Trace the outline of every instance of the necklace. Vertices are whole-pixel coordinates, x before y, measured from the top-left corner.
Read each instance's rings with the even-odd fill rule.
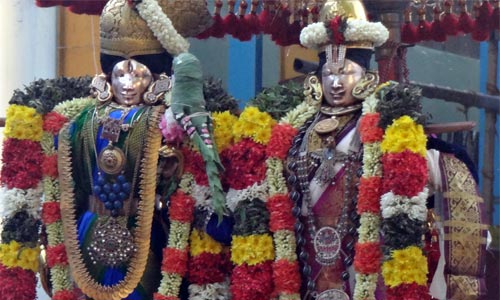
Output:
[[[85,264],[78,239],[75,199],[75,184],[73,180],[72,151],[70,140],[69,127],[65,127],[60,134],[58,166],[60,166],[61,214],[63,221],[64,240],[74,279],[79,288],[88,296],[97,300],[118,300],[127,297],[137,286],[143,274],[146,265],[150,242],[151,226],[155,200],[156,174],[150,171],[155,169],[158,161],[158,150],[161,144],[161,135],[157,129],[163,110],[163,106],[153,107],[147,121],[144,148],[139,171],[141,180],[139,184],[139,192],[138,213],[136,219],[136,226],[133,230],[134,244],[138,249],[131,254],[124,279],[115,285],[111,286],[105,286],[97,282],[90,274]]]
[[[314,129],[318,134],[323,134],[330,133],[334,131],[339,127],[340,123],[337,117],[353,113],[361,109],[362,104],[358,104],[345,107],[336,107],[324,106],[320,108],[320,112],[325,115],[329,116],[331,117],[320,121],[315,124]]]

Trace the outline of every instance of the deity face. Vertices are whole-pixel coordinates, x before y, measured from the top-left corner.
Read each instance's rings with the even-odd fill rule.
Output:
[[[322,72],[322,78],[323,96],[328,105],[333,106],[340,106],[344,107],[352,105],[359,101],[352,96],[352,90],[365,74],[365,69],[356,63],[346,58],[345,60],[344,66],[335,66],[328,62],[323,65]]]
[[[152,75],[149,69],[144,65],[134,60],[130,59],[131,60],[125,60],[118,63],[114,66],[111,76],[111,81],[113,93],[115,100],[118,104],[130,106],[140,104],[142,101],[142,97],[152,80]]]

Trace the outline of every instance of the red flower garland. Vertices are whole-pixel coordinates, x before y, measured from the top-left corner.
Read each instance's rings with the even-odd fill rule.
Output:
[[[297,133],[297,129],[288,124],[280,124],[273,127],[268,145],[267,144],[266,154],[268,158],[277,158],[281,160],[286,159],[288,151],[291,147],[293,139]]]
[[[58,174],[57,163],[57,154],[52,154],[54,155],[48,155],[50,156],[45,155],[42,163],[42,172],[43,174],[52,178],[57,178]]]
[[[431,298],[428,292],[428,287],[424,285],[424,286],[415,283],[410,284],[402,284],[394,288],[387,288],[386,293],[387,300],[402,300],[400,299],[409,300],[430,300]]]
[[[230,288],[234,300],[261,300],[270,299],[273,290],[272,269],[271,260],[254,266],[248,266],[246,263],[235,268],[231,276],[231,280],[232,284]]]
[[[163,258],[161,269],[164,272],[170,273],[185,274],[187,271],[187,267],[188,253],[186,249],[182,250],[167,247],[163,249]]]
[[[163,295],[158,293],[155,293],[154,296],[154,300],[179,300],[179,298],[178,297],[168,296]]]
[[[358,198],[357,213],[360,214],[365,213],[369,213],[380,214],[380,198],[382,194],[382,179],[379,177],[368,177],[370,178],[361,177],[359,184]]]
[[[34,188],[40,181],[42,177],[42,172],[41,167],[43,159],[41,145],[37,142],[26,140],[21,140],[9,138],[4,143],[2,157],[3,166],[1,172],[2,182],[10,189],[14,188],[25,189]]]
[[[18,267],[12,268],[7,268],[0,263],[0,299],[5,300],[32,300],[36,298],[36,280],[35,273]]]
[[[391,191],[395,194],[398,195],[410,197],[415,196],[423,190],[427,182],[427,177],[428,171],[426,159],[420,155],[407,150],[400,153],[391,153],[383,155],[382,159],[384,179],[383,180],[383,187],[384,193]]]
[[[291,212],[293,208],[293,204],[290,198],[286,195],[282,195],[278,194],[273,196],[269,198],[266,204],[267,208],[270,213],[270,217],[269,226],[271,232],[276,232],[280,230],[288,230],[293,231],[294,229],[295,219]]]
[[[380,270],[380,266],[382,257],[382,253],[380,249],[380,244],[377,242],[369,242],[367,243],[357,243],[355,247],[356,258],[354,262],[354,267],[356,271],[365,274],[372,274],[376,273]]]
[[[47,249],[47,263],[49,268],[51,268],[55,266],[56,265],[68,265],[68,257],[67,257],[65,245],[62,243],[52,247],[49,246]]]
[[[52,299],[55,300],[74,300],[79,299],[78,296],[78,290],[60,290],[62,291],[58,291],[53,295]]]
[[[299,270],[299,266],[297,261],[293,262],[286,260],[280,260],[273,263],[273,277],[275,285],[275,291],[283,292],[291,294],[296,292],[300,290],[301,280]]]
[[[190,162],[187,164],[185,164],[185,168],[184,173],[191,173],[194,177],[197,184],[205,186],[208,185],[208,179],[207,175],[205,171],[205,163],[202,157],[199,153],[189,149],[185,149],[185,146],[182,150],[183,155],[186,162]]]
[[[45,225],[48,225],[58,221],[61,219],[61,215],[59,203],[58,202],[54,202],[50,201],[52,202],[44,202],[42,205],[42,220]]]
[[[56,112],[52,111],[51,111],[44,116],[43,121],[43,130],[50,133],[54,135],[57,135],[62,127],[68,120],[66,117]]]
[[[205,252],[190,258],[188,271],[188,278],[189,282],[194,284],[201,285],[216,283],[224,281],[226,276],[230,271],[232,266],[229,259],[229,255],[221,253],[217,254],[207,253]]]
[[[195,200],[178,189],[171,197],[170,208],[169,207],[170,220],[185,223],[191,223],[193,219],[193,216]]]
[[[359,128],[360,136],[362,143],[372,143],[377,142],[382,140],[384,132],[378,125],[380,118],[380,113],[368,113],[363,116],[360,121]]]
[[[225,179],[231,188],[241,190],[246,188],[265,179],[266,171],[265,159],[266,160],[265,146],[255,142],[250,139],[244,139],[221,152],[221,158],[226,169],[225,175]]]

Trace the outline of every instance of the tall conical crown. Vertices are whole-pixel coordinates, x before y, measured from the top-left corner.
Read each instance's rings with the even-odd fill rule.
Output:
[[[164,52],[166,48],[155,34],[141,14],[139,13],[137,8],[130,4],[128,0],[110,0],[105,6],[101,15],[100,26],[101,52],[105,54],[127,57],[139,55],[155,54]],[[153,2],[159,6],[165,15],[171,22],[177,33],[184,37],[196,36],[211,25],[212,19],[207,7],[205,0],[149,0],[137,5],[138,6]],[[176,43],[175,38],[167,37],[164,40],[171,40],[171,43]]]
[[[340,1],[338,0],[327,0],[323,5],[320,14],[320,21],[328,21],[338,16],[360,20],[367,20],[365,9],[361,1],[357,0]]]

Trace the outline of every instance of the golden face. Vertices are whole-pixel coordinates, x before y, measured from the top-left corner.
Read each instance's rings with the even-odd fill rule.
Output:
[[[352,90],[363,77],[365,73],[365,69],[356,63],[346,58],[344,66],[334,66],[333,64],[325,63],[322,69],[322,78],[323,96],[328,105],[333,106],[340,106],[344,107],[352,105],[359,101],[352,96]]]
[[[129,106],[140,104],[142,101],[142,96],[152,81],[153,77],[149,69],[144,65],[134,60],[130,59],[131,60],[125,60],[118,63],[114,66],[111,76],[111,82],[113,93],[115,100],[118,104]]]

